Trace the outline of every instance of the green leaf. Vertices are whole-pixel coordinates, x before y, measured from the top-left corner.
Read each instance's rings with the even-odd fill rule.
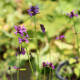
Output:
[[[69,64],[72,64],[76,62],[76,59],[72,58],[70,59],[69,60]]]

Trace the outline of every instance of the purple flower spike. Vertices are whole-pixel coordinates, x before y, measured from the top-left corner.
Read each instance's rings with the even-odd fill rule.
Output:
[[[43,33],[45,33],[45,29],[44,25],[40,24],[41,29]]]
[[[56,41],[57,39],[62,40],[60,39],[64,38],[66,37],[63,35],[59,35],[59,37],[56,37]]]
[[[28,12],[30,16],[35,16],[38,12],[39,14],[39,10],[38,5],[36,6],[31,6],[29,10],[28,11]]]
[[[44,61],[42,65],[44,66],[42,67],[44,67],[48,66],[47,65]]]
[[[77,13],[74,14],[74,8],[71,13],[70,11],[70,13],[71,14],[67,13],[67,17],[69,14],[70,18],[71,18],[75,16],[78,17]]]
[[[20,54],[25,55],[25,51],[26,52],[24,48],[23,49],[21,45],[21,51],[19,46],[18,48],[18,52],[14,55],[18,56],[16,55]]]

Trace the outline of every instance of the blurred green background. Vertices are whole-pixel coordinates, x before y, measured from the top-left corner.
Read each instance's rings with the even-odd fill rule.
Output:
[[[40,13],[41,14],[36,15],[36,19],[37,23],[36,22],[37,28],[38,40],[38,44],[40,64],[40,68],[42,68],[42,62],[45,61],[49,61],[49,46],[48,41],[49,39],[50,44],[51,54],[51,60],[55,66],[55,68],[62,62],[72,57],[74,57],[78,56],[77,51],[77,47],[75,43],[76,42],[75,37],[73,26],[73,22],[70,19],[66,14],[74,9],[76,14],[77,12],[79,16],[80,16],[80,0],[0,0],[0,77],[1,75],[3,79],[0,80],[7,80],[5,76],[9,76],[9,72],[8,67],[10,66],[12,67],[19,64],[18,61],[18,57],[16,58],[15,54],[17,51],[17,47],[19,46],[18,41],[18,39],[16,35],[15,37],[14,30],[15,32],[14,26],[17,25],[25,25],[26,28],[30,38],[33,38],[34,36],[34,24],[33,17],[31,18],[29,18],[28,10],[31,5],[39,5]],[[23,66],[27,68],[28,69],[25,73],[24,70],[21,74],[21,80],[23,80],[23,76],[24,77],[27,75],[28,80],[31,80],[32,80],[31,72],[28,61],[27,55],[23,56],[24,55],[20,55],[21,61],[20,66],[23,67]],[[35,62],[33,62],[34,70],[35,68],[35,65],[37,65],[37,57],[35,53],[36,50],[34,40],[29,40],[29,42],[30,43],[26,44],[29,52],[31,52],[33,58],[30,59]],[[78,39],[80,40],[79,36],[80,30],[80,17],[78,17],[79,18],[75,18],[77,33],[78,31]],[[64,34],[65,36],[65,40],[64,38],[63,43],[59,40],[56,40],[56,36],[59,36],[59,34]],[[44,24],[45,25],[45,29],[46,33],[44,35],[40,29],[40,24]],[[52,80],[58,80],[55,75],[55,71],[54,69],[54,73],[52,77]],[[12,72],[15,79],[16,77],[16,71],[12,69]],[[35,69],[36,75],[37,75],[37,71]],[[63,54],[62,51],[62,46],[63,48]],[[24,78],[24,80],[27,80],[27,79]],[[48,38],[47,37],[48,34]]]

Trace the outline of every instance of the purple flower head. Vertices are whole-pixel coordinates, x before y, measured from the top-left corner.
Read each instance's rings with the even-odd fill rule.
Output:
[[[31,6],[29,10],[28,11],[28,12],[30,16],[35,16],[38,12],[39,14],[39,10],[38,5],[36,6]]]
[[[56,37],[56,41],[57,39],[62,40],[60,39],[64,38],[66,37],[63,35],[59,35],[59,37]]]
[[[44,62],[42,63],[43,67],[46,67],[48,65]]]
[[[71,19],[73,17],[75,16],[78,17],[77,13],[74,14],[74,8],[71,13],[70,11],[70,15],[69,13],[67,13],[67,17],[69,14]]]
[[[26,52],[24,48],[23,49],[21,45],[21,51],[19,46],[18,48],[18,52],[14,55],[18,56],[16,55],[20,54],[25,55],[25,51]]]
[[[16,31],[15,33],[14,31],[15,35],[20,34],[22,36],[24,36],[24,33],[27,33],[27,31],[25,27],[23,26],[24,27],[20,27],[20,24],[19,26],[15,26]]]
[[[41,29],[43,33],[45,33],[45,29],[44,25],[40,24]]]

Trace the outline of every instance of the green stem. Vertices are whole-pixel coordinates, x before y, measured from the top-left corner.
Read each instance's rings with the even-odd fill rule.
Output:
[[[27,54],[29,61],[29,62],[31,69],[34,79],[35,80],[36,80],[34,73],[32,66],[30,59],[29,54],[27,50],[27,49],[26,47]]]
[[[49,40],[48,40],[49,48],[49,59],[51,63],[51,53],[50,50],[51,52],[50,48],[50,44]],[[50,80],[51,70],[50,68],[49,79]],[[47,35],[47,40],[48,38],[49,39],[48,34]]]
[[[77,31],[75,27],[75,23],[73,18],[73,25],[75,32],[77,45],[77,49],[78,55],[80,55],[79,52],[79,47],[78,40]],[[79,74],[80,76],[80,72],[79,70]]]
[[[75,23],[73,18],[73,25],[75,32],[76,37],[77,47],[78,55],[79,53],[79,47],[78,40],[77,31],[75,27]]]
[[[19,80],[19,70],[17,70],[17,80]]]
[[[19,80],[19,70],[17,70],[17,80]],[[20,54],[19,56],[19,63],[20,65]],[[21,43],[20,45],[20,52],[21,50]],[[18,69],[19,67],[19,66],[18,64]]]
[[[49,80],[50,80],[51,74],[51,67],[50,69],[49,76]]]
[[[38,42],[37,37],[36,26],[36,20],[34,15],[34,19],[35,29],[35,41],[36,47],[37,59],[38,67],[38,71],[40,74],[39,67],[39,58],[38,53],[38,49],[37,42],[38,44],[37,40]]]
[[[44,80],[45,80],[45,66],[44,68]]]
[[[13,80],[12,74],[10,69],[11,80]]]

